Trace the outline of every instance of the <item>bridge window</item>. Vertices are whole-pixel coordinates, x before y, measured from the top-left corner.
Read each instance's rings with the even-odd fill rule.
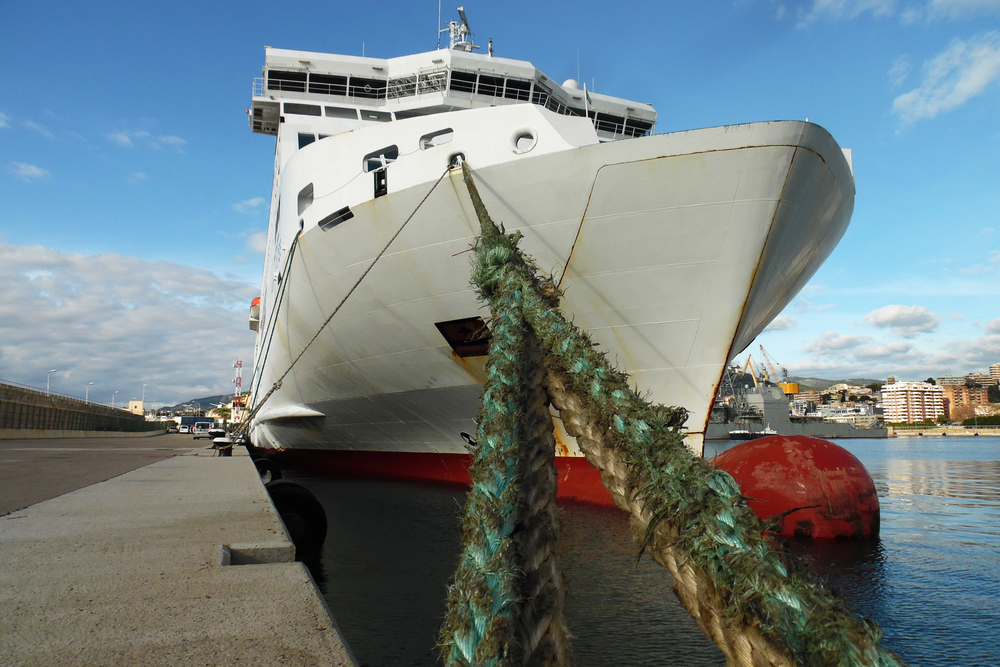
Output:
[[[423,94],[445,90],[447,74],[445,70],[437,71],[420,74],[418,80],[418,93]]]
[[[505,89],[503,94],[504,98],[522,101],[529,101],[531,81],[516,79],[507,79]]]
[[[298,147],[301,149],[315,141],[315,135],[306,133],[298,133]]]
[[[390,163],[396,160],[399,154],[398,148],[395,144],[371,153],[363,157],[363,168],[366,173],[379,170],[384,168]]]
[[[313,93],[333,95],[347,95],[347,77],[343,76],[313,73],[309,75],[309,92]]]
[[[387,112],[365,110],[361,110],[361,120],[380,122],[389,122],[393,119],[391,113]]]
[[[306,72],[302,72],[275,70],[269,70],[267,74],[267,88],[270,90],[276,90],[304,92],[306,88],[306,82],[307,76]]]
[[[288,114],[315,116],[321,116],[322,114],[321,106],[296,103],[284,103],[284,112]]]
[[[504,81],[502,77],[498,77],[485,75],[480,75],[476,91],[478,94],[493,97],[501,96],[503,89],[503,85]]]
[[[412,96],[416,94],[416,87],[417,77],[414,75],[391,79],[388,83],[388,99],[397,99],[403,97]]]
[[[388,83],[386,80],[372,79],[356,77],[351,77],[349,85],[349,95],[357,98],[376,99],[384,99],[386,96],[386,90]]]
[[[542,106],[546,106],[551,95],[551,91],[550,91],[539,83],[535,83],[531,98],[532,103]]]
[[[454,91],[472,93],[475,91],[475,87],[477,75],[473,72],[469,72],[453,70],[451,73],[451,83],[450,88]]]
[[[357,109],[333,107],[328,106],[324,108],[326,117],[339,118],[357,120],[358,118],[358,113]]]
[[[652,130],[652,123],[631,118],[627,118],[623,133],[634,137],[647,135]]]
[[[596,113],[595,124],[595,130],[609,132],[615,134],[624,134],[624,118],[614,115],[602,113]]]

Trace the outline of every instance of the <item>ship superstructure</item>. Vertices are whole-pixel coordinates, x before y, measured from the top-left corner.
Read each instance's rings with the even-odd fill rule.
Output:
[[[402,468],[416,476],[449,476],[467,460],[468,434],[473,433],[489,331],[489,315],[470,288],[468,254],[479,225],[456,165],[467,162],[493,218],[525,236],[521,244],[563,292],[562,307],[654,401],[689,409],[688,444],[700,453],[711,406],[727,360],[748,345],[807,281],[841,238],[853,210],[854,186],[849,160],[824,129],[802,121],[768,122],[653,135],[657,115],[651,106],[580,89],[572,80],[559,85],[529,63],[475,52],[453,26],[451,48],[389,60],[267,48],[263,77],[255,81],[250,121],[253,132],[276,135],[275,170],[261,298],[251,310],[251,327],[256,331],[251,438],[258,446],[319,456],[344,455],[370,470]],[[556,424],[564,463],[580,452]],[[269,391],[301,353],[279,388]]]

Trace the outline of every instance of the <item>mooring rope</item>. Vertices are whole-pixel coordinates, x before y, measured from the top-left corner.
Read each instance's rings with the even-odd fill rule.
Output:
[[[433,192],[446,175],[451,171],[452,167],[449,165],[406,219],[341,300],[316,332],[265,395],[245,417],[243,422],[234,434],[237,438],[245,436],[249,430],[249,426],[253,418],[268,399],[280,388],[283,381],[306,352],[336,315],[347,300],[370,272]],[[288,278],[287,273],[285,277],[286,283]],[[277,312],[272,316],[277,318]]]
[[[801,562],[775,548],[730,475],[693,456],[682,442],[686,410],[648,404],[628,384],[628,375],[612,367],[587,336],[559,314],[555,287],[541,278],[528,258],[518,248],[519,234],[506,235],[492,223],[465,164],[463,175],[483,230],[477,242],[473,282],[491,308],[494,319],[488,367],[496,377],[488,378],[479,420],[479,449],[475,454],[473,484],[463,521],[463,555],[449,595],[449,606],[441,637],[442,651],[448,665],[568,664],[568,647],[557,660],[547,653],[537,658],[509,627],[519,624],[518,612],[528,607],[526,595],[513,584],[521,574],[518,558],[495,559],[484,556],[504,552],[524,500],[511,489],[527,492],[527,480],[517,478],[518,432],[517,416],[527,410],[524,369],[515,372],[506,365],[524,363],[530,333],[514,335],[510,332],[526,328],[538,338],[546,358],[548,396],[590,462],[597,467],[617,506],[629,512],[640,553],[648,553],[671,572],[679,600],[726,656],[729,665],[740,667],[810,665],[846,667],[905,665],[899,657],[877,645],[882,635],[875,622],[857,619]],[[467,574],[472,565],[482,569],[478,576]]]
[[[555,446],[545,389],[543,356],[537,338],[524,321],[518,279],[511,274],[479,292],[497,315],[493,322],[483,399],[477,421],[477,444],[469,471],[472,483],[462,522],[464,548],[448,599],[448,610],[440,641],[445,664],[457,666],[531,665],[562,665],[571,661],[568,635],[562,617],[564,593],[555,545],[558,529],[554,456]],[[483,240],[501,235],[493,225],[481,225],[481,236],[475,247],[478,265],[489,264],[482,256],[489,244]]]

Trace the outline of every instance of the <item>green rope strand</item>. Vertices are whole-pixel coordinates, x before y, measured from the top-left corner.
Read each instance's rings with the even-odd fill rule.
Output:
[[[469,471],[472,483],[462,521],[463,551],[448,596],[448,609],[439,642],[445,665],[462,667],[566,664],[570,652],[561,618],[562,596],[553,547],[556,538],[554,445],[546,398],[541,387],[541,356],[538,342],[525,323],[522,311],[521,279],[513,273],[499,268],[516,256],[517,237],[507,237],[491,226],[493,233],[476,244],[476,269],[497,279],[483,281],[480,294],[497,314],[493,321],[486,381],[477,422],[477,446]],[[534,434],[548,428],[548,442],[540,442]]]
[[[801,563],[776,550],[762,532],[762,525],[746,505],[733,478],[691,454],[683,444],[682,425],[688,415],[683,409],[647,404],[628,384],[628,375],[612,367],[587,336],[561,316],[552,285],[539,279],[531,262],[517,249],[519,235],[506,235],[490,221],[466,165],[462,169],[483,230],[477,242],[473,281],[490,305],[494,319],[487,384],[480,416],[480,447],[472,468],[473,488],[463,526],[465,549],[449,598],[449,614],[441,634],[447,664],[475,665],[516,664],[522,652],[507,628],[517,590],[508,586],[519,574],[509,550],[512,497],[517,484],[510,476],[515,466],[518,404],[513,391],[521,376],[515,351],[525,338],[520,332],[525,319],[571,392],[581,400],[589,417],[600,427],[604,445],[626,461],[633,515],[644,517],[638,547],[659,559],[667,550],[677,554],[707,581],[726,624],[755,632],[797,664],[848,667],[867,665],[903,666],[899,657],[877,646],[882,634],[873,622],[857,620]]]

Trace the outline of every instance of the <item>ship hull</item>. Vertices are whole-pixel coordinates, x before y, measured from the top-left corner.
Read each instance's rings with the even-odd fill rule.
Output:
[[[674,133],[610,143],[569,146],[498,160],[483,146],[483,123],[504,142],[521,127],[533,127],[541,147],[553,118],[532,105],[447,114],[455,139],[440,151],[422,151],[388,166],[389,193],[372,198],[367,177],[336,188],[345,178],[330,166],[357,142],[370,146],[404,143],[398,136],[364,136],[365,132],[422,134],[437,120],[417,119],[352,133],[340,143],[325,139],[285,164],[279,190],[289,209],[305,186],[335,193],[301,217],[297,237],[269,254],[265,307],[256,353],[251,438],[256,446],[274,450],[323,453],[323,460],[356,460],[328,452],[369,453],[378,468],[416,471],[415,455],[463,463],[469,449],[461,433],[474,434],[485,357],[461,357],[440,334],[439,323],[489,314],[469,287],[470,249],[479,225],[458,170],[434,183],[455,151],[464,154],[494,220],[523,235],[522,248],[560,285],[564,315],[586,331],[653,401],[690,410],[688,445],[700,454],[709,411],[726,362],[751,342],[805,284],[843,235],[853,210],[854,180],[842,151],[822,128],[803,122],[772,122]],[[325,231],[313,222],[348,202],[353,218]],[[575,441],[562,432],[558,456],[580,457]],[[400,454],[399,465],[389,464],[391,452]]]

